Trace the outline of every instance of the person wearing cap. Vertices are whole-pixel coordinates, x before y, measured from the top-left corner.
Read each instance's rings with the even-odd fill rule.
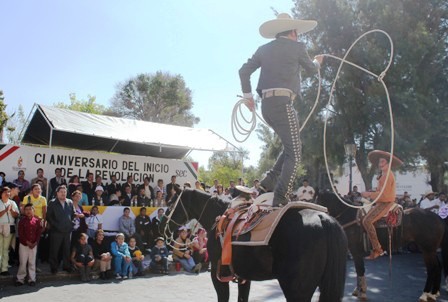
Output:
[[[167,260],[168,254],[169,256],[168,250],[165,245],[165,241],[163,237],[157,237],[155,240],[155,244],[151,251],[150,257],[151,257],[150,267],[153,272],[159,272],[163,274],[167,274],[168,272],[168,258]]]
[[[391,163],[390,161],[391,155],[390,153],[378,150],[374,150],[368,154],[368,158],[372,165],[373,166],[378,166],[380,173],[377,178],[378,180],[378,185],[375,192],[365,192],[361,193],[362,197],[378,201],[376,203],[363,219],[362,223],[368,235],[373,248],[372,252],[366,259],[372,260],[382,255],[383,251],[378,239],[374,223],[386,215],[391,207],[393,206],[396,198],[396,186],[394,174],[390,171],[389,166],[392,168],[396,168],[402,165],[402,161],[393,155]],[[381,190],[385,189],[380,196]]]
[[[436,214],[438,214],[439,209],[441,205],[440,201],[439,199],[435,199],[435,192],[431,191],[427,191],[424,196],[424,199],[420,201],[419,207],[426,210],[434,212]]]
[[[107,201],[107,199],[104,195],[104,190],[102,186],[96,186],[95,191],[95,193],[92,200],[92,206],[102,206],[106,205]]]
[[[62,253],[63,265],[64,270],[71,271],[70,252],[70,237],[73,226],[73,220],[80,217],[80,215],[75,213],[73,202],[69,199],[67,199],[67,189],[65,185],[62,185],[56,188],[56,198],[49,202],[46,217],[50,227],[50,241],[49,260],[51,271],[53,274],[57,273],[60,261],[59,260],[59,254]]]
[[[276,19],[265,22],[260,27],[260,33],[264,38],[275,39],[257,49],[254,55],[240,68],[239,73],[243,95],[246,100],[246,106],[252,111],[256,110],[249,76],[259,68],[261,69],[258,84],[256,91],[262,99],[262,114],[264,119],[280,138],[283,145],[283,151],[272,168],[260,184],[266,191],[274,191],[274,198],[273,205],[277,206],[287,203],[295,179],[295,175],[300,161],[301,151],[301,145],[299,133],[299,123],[297,115],[292,103],[300,93],[301,68],[305,69],[309,74],[318,72],[324,56],[316,56],[313,62],[309,57],[305,43],[297,41],[298,35],[310,31],[317,25],[317,21],[292,19],[289,14],[280,13]]]

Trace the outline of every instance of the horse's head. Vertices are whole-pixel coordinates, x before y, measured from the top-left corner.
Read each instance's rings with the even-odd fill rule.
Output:
[[[184,225],[192,219],[196,219],[201,223],[203,227],[209,230],[213,223],[216,216],[223,213],[228,206],[216,198],[212,198],[209,194],[198,190],[186,188],[185,190],[177,189],[176,194],[168,203],[168,209],[159,226],[159,231],[168,238],[173,236],[173,234],[179,227]]]

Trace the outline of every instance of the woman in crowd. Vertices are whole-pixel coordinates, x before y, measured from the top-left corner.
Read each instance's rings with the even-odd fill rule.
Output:
[[[115,270],[115,276],[117,280],[128,279],[128,274],[129,276],[131,262],[132,260],[129,251],[128,245],[125,241],[125,237],[123,233],[118,233],[115,238],[115,240],[111,245],[111,253],[113,257],[113,261]]]
[[[82,186],[80,182],[79,177],[78,175],[73,175],[69,180],[68,189],[68,193],[70,197],[75,190],[79,190],[78,189],[77,187],[81,185]]]
[[[123,214],[119,219],[119,231],[124,234],[128,241],[130,237],[135,235],[135,226],[134,221],[130,215],[130,209],[131,208],[127,207],[123,209]]]
[[[79,205],[79,202],[81,198],[82,194],[80,191],[75,190],[71,195],[72,200],[73,202],[73,206],[75,214],[77,214],[76,216],[73,220],[73,228],[71,240],[71,246],[74,247],[81,233],[85,233],[87,230],[87,226],[83,209],[81,205]]]
[[[83,192],[83,186],[80,184],[76,186],[76,190],[80,192],[81,192],[81,198],[79,202],[79,205],[83,206],[84,205],[88,206],[89,205],[90,205],[87,194]]]
[[[192,256],[192,243],[188,236],[188,231],[187,227],[183,226],[179,228],[179,235],[174,244],[173,257],[175,261],[180,262],[185,271],[195,273],[199,273],[201,269],[201,264],[196,264]]]
[[[207,233],[205,229],[203,228],[199,228],[197,232],[197,234],[194,238],[192,242],[193,244],[193,258],[195,262],[195,263],[200,264],[204,267],[208,267],[207,262],[208,264],[207,237]]]
[[[103,230],[100,229],[96,232],[95,239],[92,244],[93,255],[95,260],[94,266],[95,265],[94,269],[97,271],[99,268],[100,272],[100,278],[104,280],[107,279],[107,271],[111,270],[111,263],[112,257],[110,251],[110,247],[104,239],[105,235]]]
[[[14,201],[10,199],[10,193],[11,191],[9,187],[2,187],[0,190],[1,195],[0,210],[0,261],[1,271],[0,275],[5,276],[9,276],[10,274],[8,270],[9,252],[9,248],[11,240],[14,235],[15,231],[15,218],[17,218],[19,214],[19,210],[17,205]]]
[[[91,281],[90,273],[95,261],[94,258],[92,248],[87,242],[88,238],[87,234],[81,233],[78,238],[78,242],[72,250],[71,258],[72,262],[80,272],[81,281],[86,282]]]

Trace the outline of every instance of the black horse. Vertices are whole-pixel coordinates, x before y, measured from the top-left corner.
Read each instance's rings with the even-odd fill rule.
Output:
[[[404,212],[402,224],[397,231],[401,236],[402,244],[413,242],[417,245],[422,253],[426,267],[427,273],[427,277],[421,301],[434,300],[439,293],[442,274],[442,265],[446,275],[448,272],[448,242],[445,222],[437,215],[432,212],[418,208],[413,208]],[[357,216],[357,209],[346,206],[341,202],[335,194],[328,192],[319,194],[317,198],[317,203],[328,208],[329,214],[336,218],[343,227],[347,236],[349,249],[352,255],[354,261],[358,282],[353,294],[362,300],[367,300],[367,287],[365,277],[365,271],[364,258],[365,254],[363,240],[363,228],[356,222]],[[442,247],[442,263],[438,260],[437,252],[438,247]],[[348,203],[352,202],[344,199]]]
[[[279,283],[287,301],[298,301],[309,302],[318,286],[320,290],[320,301],[341,301],[344,291],[346,267],[347,243],[345,235],[341,227],[334,218],[322,212],[306,209],[302,210],[290,209],[283,216],[272,236],[268,246],[232,246],[232,259],[234,272],[239,278],[238,289],[238,301],[248,301],[250,286],[250,280],[256,281],[278,279]],[[172,229],[196,217],[208,232],[208,250],[211,263],[211,278],[217,294],[219,302],[229,301],[229,282],[222,282],[217,279],[217,265],[222,250],[220,241],[216,236],[214,228],[217,217],[223,214],[230,204],[198,190],[185,189],[182,194],[178,203],[172,202],[166,216],[172,215],[168,223],[164,218],[160,228]]]

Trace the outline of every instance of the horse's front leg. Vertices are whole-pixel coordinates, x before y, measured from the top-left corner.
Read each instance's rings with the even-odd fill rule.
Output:
[[[211,268],[211,278],[218,298],[218,302],[228,302],[229,300],[229,283],[227,282],[222,282],[217,279],[217,265],[212,263]],[[246,300],[240,300],[243,301],[248,301]]]
[[[249,295],[251,283],[249,280],[245,280],[239,279],[238,288],[238,302],[248,302],[249,300]]]
[[[367,287],[365,273],[365,265],[363,255],[364,257],[363,245],[362,240],[357,240],[363,236],[358,233],[352,233],[346,232],[347,236],[352,236],[349,239],[349,249],[351,254],[353,258],[355,269],[357,277],[357,285],[351,295],[358,297],[359,300],[363,301],[367,300]]]

